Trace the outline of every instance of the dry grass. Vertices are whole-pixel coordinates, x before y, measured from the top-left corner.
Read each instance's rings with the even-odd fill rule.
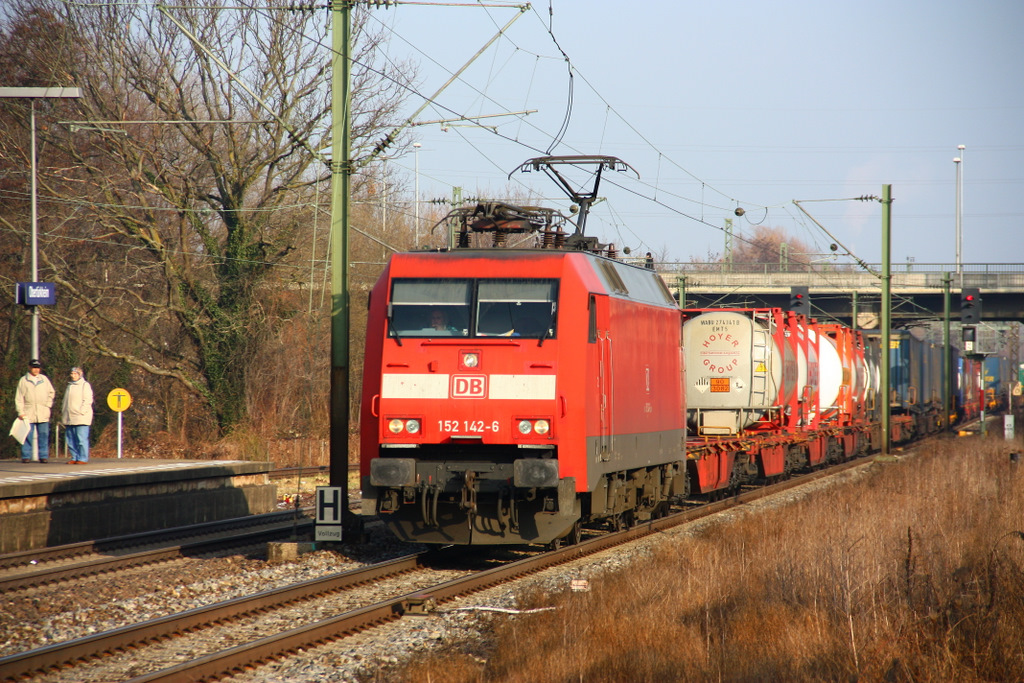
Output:
[[[917,456],[875,466],[865,477],[790,505],[764,511],[661,546],[651,561],[599,579],[590,593],[534,594],[524,597],[521,606],[557,605],[556,611],[525,617],[495,619],[486,644],[464,645],[437,656],[422,657],[397,673],[379,675],[377,680],[542,682],[547,681],[932,681],[1024,681],[1024,533],[1024,465],[1011,465],[1005,441],[971,439],[945,442]]]

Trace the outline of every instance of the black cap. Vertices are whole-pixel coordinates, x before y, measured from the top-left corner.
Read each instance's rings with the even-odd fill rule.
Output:
[[[37,359],[32,359],[29,363],[29,367],[36,368],[42,368],[43,366],[41,362]]]

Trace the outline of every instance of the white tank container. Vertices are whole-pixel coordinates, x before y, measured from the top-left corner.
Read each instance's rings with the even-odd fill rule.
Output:
[[[842,387],[848,381],[844,374],[844,369],[834,341],[825,334],[817,335],[819,343],[819,410],[822,417],[826,417],[834,409]]]
[[[768,317],[756,318],[743,313],[731,311],[710,311],[685,321],[683,330],[686,370],[686,401],[690,426],[698,436],[735,434],[762,419],[768,409],[779,405],[780,396],[785,396],[796,389],[782,387],[785,357],[773,338]]]
[[[798,362],[797,395],[802,413],[801,425],[806,424],[813,421],[818,411],[818,382],[819,374],[817,349],[814,341],[816,334],[811,328],[803,324],[796,324],[794,329],[797,339],[797,358]]]

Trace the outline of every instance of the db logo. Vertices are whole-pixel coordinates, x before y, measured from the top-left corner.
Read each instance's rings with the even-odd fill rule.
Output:
[[[485,398],[487,391],[486,376],[452,376],[451,398]]]

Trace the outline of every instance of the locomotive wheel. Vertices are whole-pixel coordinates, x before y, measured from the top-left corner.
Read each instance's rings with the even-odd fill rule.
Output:
[[[557,538],[550,541],[547,545],[547,549],[551,551],[555,551],[559,550],[562,546],[563,538]]]
[[[634,522],[634,519],[632,511],[625,511],[614,517],[614,527],[615,531],[622,531],[632,527]]]
[[[582,539],[582,520],[577,520],[574,524],[572,529],[566,538],[568,544],[573,545],[579,544]]]

